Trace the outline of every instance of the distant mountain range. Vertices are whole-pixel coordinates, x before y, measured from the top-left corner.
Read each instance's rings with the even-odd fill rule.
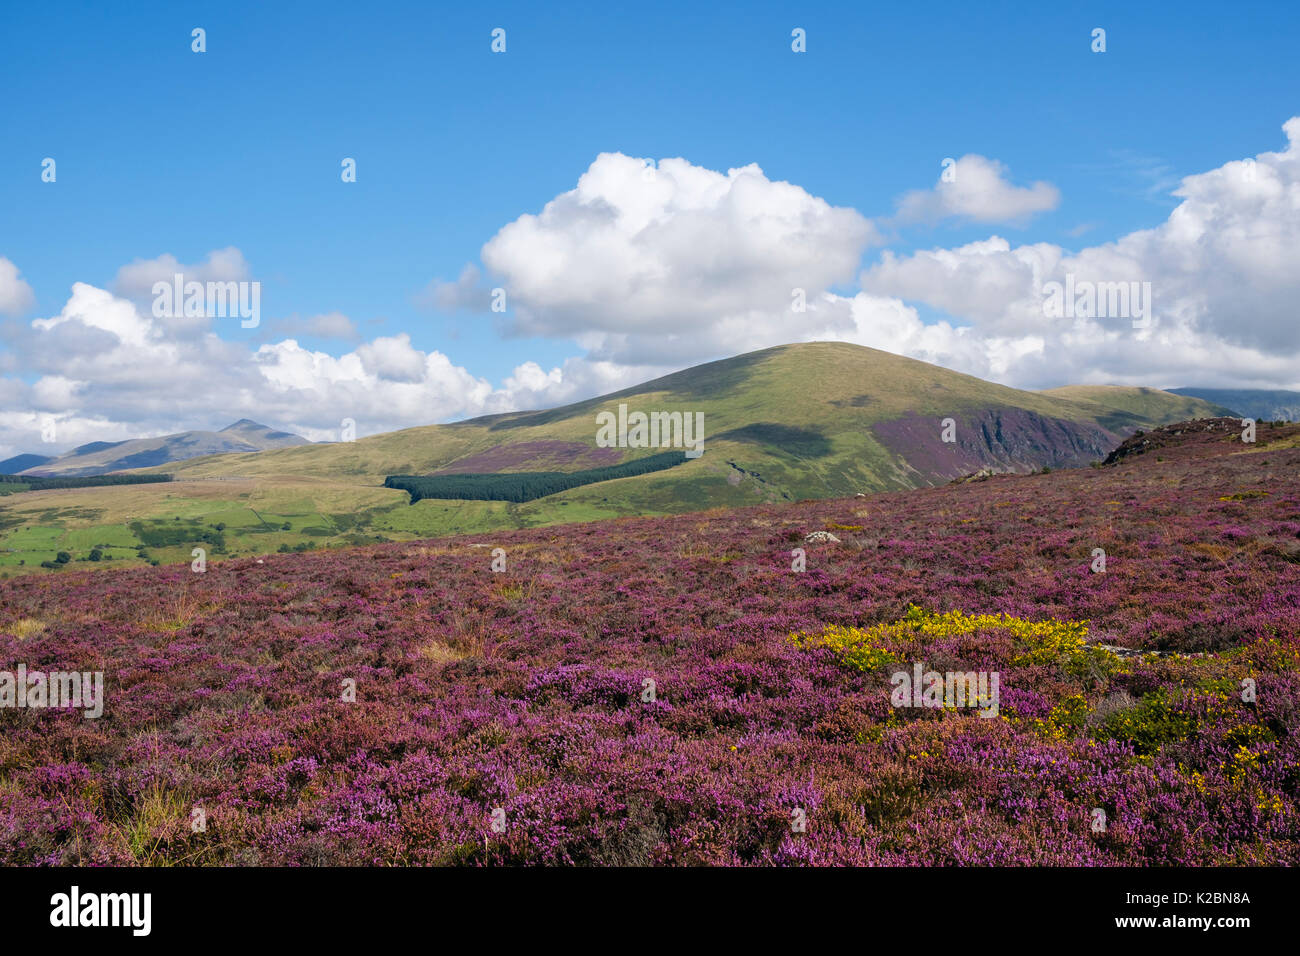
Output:
[[[83,477],[130,469],[154,467],[203,456],[236,452],[256,452],[311,444],[296,434],[275,430],[247,419],[242,419],[216,432],[196,430],[158,437],[114,442],[91,442],[54,458],[27,453],[0,462],[0,474],[22,474],[32,476]]]
[[[23,453],[0,461],[0,474],[6,475],[19,473],[52,460],[50,456],[44,456],[35,454]]]
[[[1239,417],[1249,417],[1259,421],[1300,421],[1300,392],[1287,390],[1242,389],[1222,389],[1191,387],[1168,389],[1175,394],[1194,397],[1229,407]]]

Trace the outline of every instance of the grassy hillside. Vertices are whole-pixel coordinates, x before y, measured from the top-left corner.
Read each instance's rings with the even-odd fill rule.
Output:
[[[981,468],[1022,472],[1098,461],[1135,429],[1210,413],[1211,405],[1148,389],[1021,391],[881,351],[843,343],[811,343],[774,348],[702,365],[599,398],[549,410],[506,414],[386,433],[346,443],[318,444],[190,459],[151,470],[175,474],[176,481],[162,487],[21,493],[0,500],[0,569],[30,569],[65,549],[79,559],[98,546],[103,556],[127,562],[189,560],[189,547],[147,545],[168,538],[132,529],[139,522],[150,533],[161,522],[180,522],[196,536],[221,534],[225,554],[265,553],[285,548],[323,547],[639,515],[655,515],[938,485]],[[704,454],[670,470],[592,484],[527,502],[424,500],[410,506],[406,493],[381,487],[387,475],[579,470],[619,463],[658,451],[596,447],[596,415],[622,403],[631,410],[699,412],[704,415]],[[940,441],[940,421],[954,419],[956,442]]]
[[[1145,427],[1203,418],[1209,418],[1234,415],[1232,409],[1201,398],[1151,388],[1108,385],[1072,385],[1044,391],[1040,393],[1086,406],[1095,405],[1110,411],[1099,413],[1099,421],[1111,428],[1131,431],[1133,427]],[[1134,419],[1144,421],[1146,426],[1138,425]]]
[[[320,444],[247,455],[212,456],[168,467],[179,477],[252,477],[299,474],[379,483],[388,474],[430,473],[441,469],[483,471],[490,469],[457,466],[504,447],[520,450],[513,458],[498,453],[496,471],[551,471],[557,457],[572,457],[571,469],[609,462],[595,462],[595,415],[625,402],[633,409],[678,409],[704,413],[707,455],[687,469],[692,480],[710,472],[726,478],[725,458],[743,465],[769,465],[775,475],[769,482],[801,498],[868,489],[911,486],[917,482],[871,432],[872,425],[915,416],[937,419],[992,408],[1017,408],[1047,418],[1097,424],[1100,417],[1115,418],[1107,409],[1042,393],[1020,391],[888,353],[841,343],[813,343],[770,349],[696,367],[602,397],[550,410],[484,417],[454,424],[418,427],[338,444]],[[1178,419],[1179,415],[1136,415],[1124,423],[1139,427]]]

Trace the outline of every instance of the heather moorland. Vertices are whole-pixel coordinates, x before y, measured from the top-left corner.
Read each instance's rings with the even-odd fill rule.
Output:
[[[7,864],[951,864],[1216,865],[1300,863],[1300,426],[1261,426],[1252,446],[1230,420],[1172,426],[1132,438],[1110,464],[872,495],[223,561],[36,576],[0,581],[0,669],[103,671],[106,681],[103,715],[10,708],[0,710],[0,860]],[[890,675],[916,666],[999,674],[997,715],[969,708],[892,706]]]

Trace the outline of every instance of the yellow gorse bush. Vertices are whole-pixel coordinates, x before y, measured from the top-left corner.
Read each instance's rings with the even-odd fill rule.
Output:
[[[1057,620],[1033,621],[1004,614],[966,614],[961,611],[930,613],[914,606],[897,626],[909,627],[919,636],[927,638],[941,638],[966,635],[983,631],[1003,631],[1024,645],[1024,651],[1012,659],[1012,664],[1031,664],[1050,663],[1079,654],[1084,647],[1089,623]]]
[[[1084,652],[1088,621],[1032,621],[1005,614],[967,614],[961,611],[931,612],[913,605],[902,620],[863,628],[831,624],[818,633],[797,632],[789,636],[799,647],[826,647],[835,651],[843,662],[860,670],[868,671],[899,660],[897,652],[910,645],[924,645],[930,641],[984,631],[999,631],[1009,634],[1024,648],[1010,663],[1020,665],[1044,664],[1081,657]]]
[[[836,652],[842,662],[863,671],[873,671],[886,664],[897,662],[898,658],[885,648],[877,646],[875,641],[879,638],[883,625],[866,629],[840,625],[829,625],[817,635],[804,632],[791,634],[790,639],[799,647],[827,647]]]
[[[1050,739],[1059,740],[1069,739],[1081,733],[1086,721],[1093,711],[1083,694],[1073,694],[1065,697],[1053,707],[1047,719],[1035,718],[1029,723],[1039,732]]]

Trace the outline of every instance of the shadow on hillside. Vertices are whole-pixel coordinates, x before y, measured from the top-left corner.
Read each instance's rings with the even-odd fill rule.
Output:
[[[724,432],[708,436],[708,440],[717,441],[726,440],[773,446],[773,451],[790,453],[801,458],[819,458],[828,456],[832,450],[831,442],[819,431],[774,423],[754,423]]]

